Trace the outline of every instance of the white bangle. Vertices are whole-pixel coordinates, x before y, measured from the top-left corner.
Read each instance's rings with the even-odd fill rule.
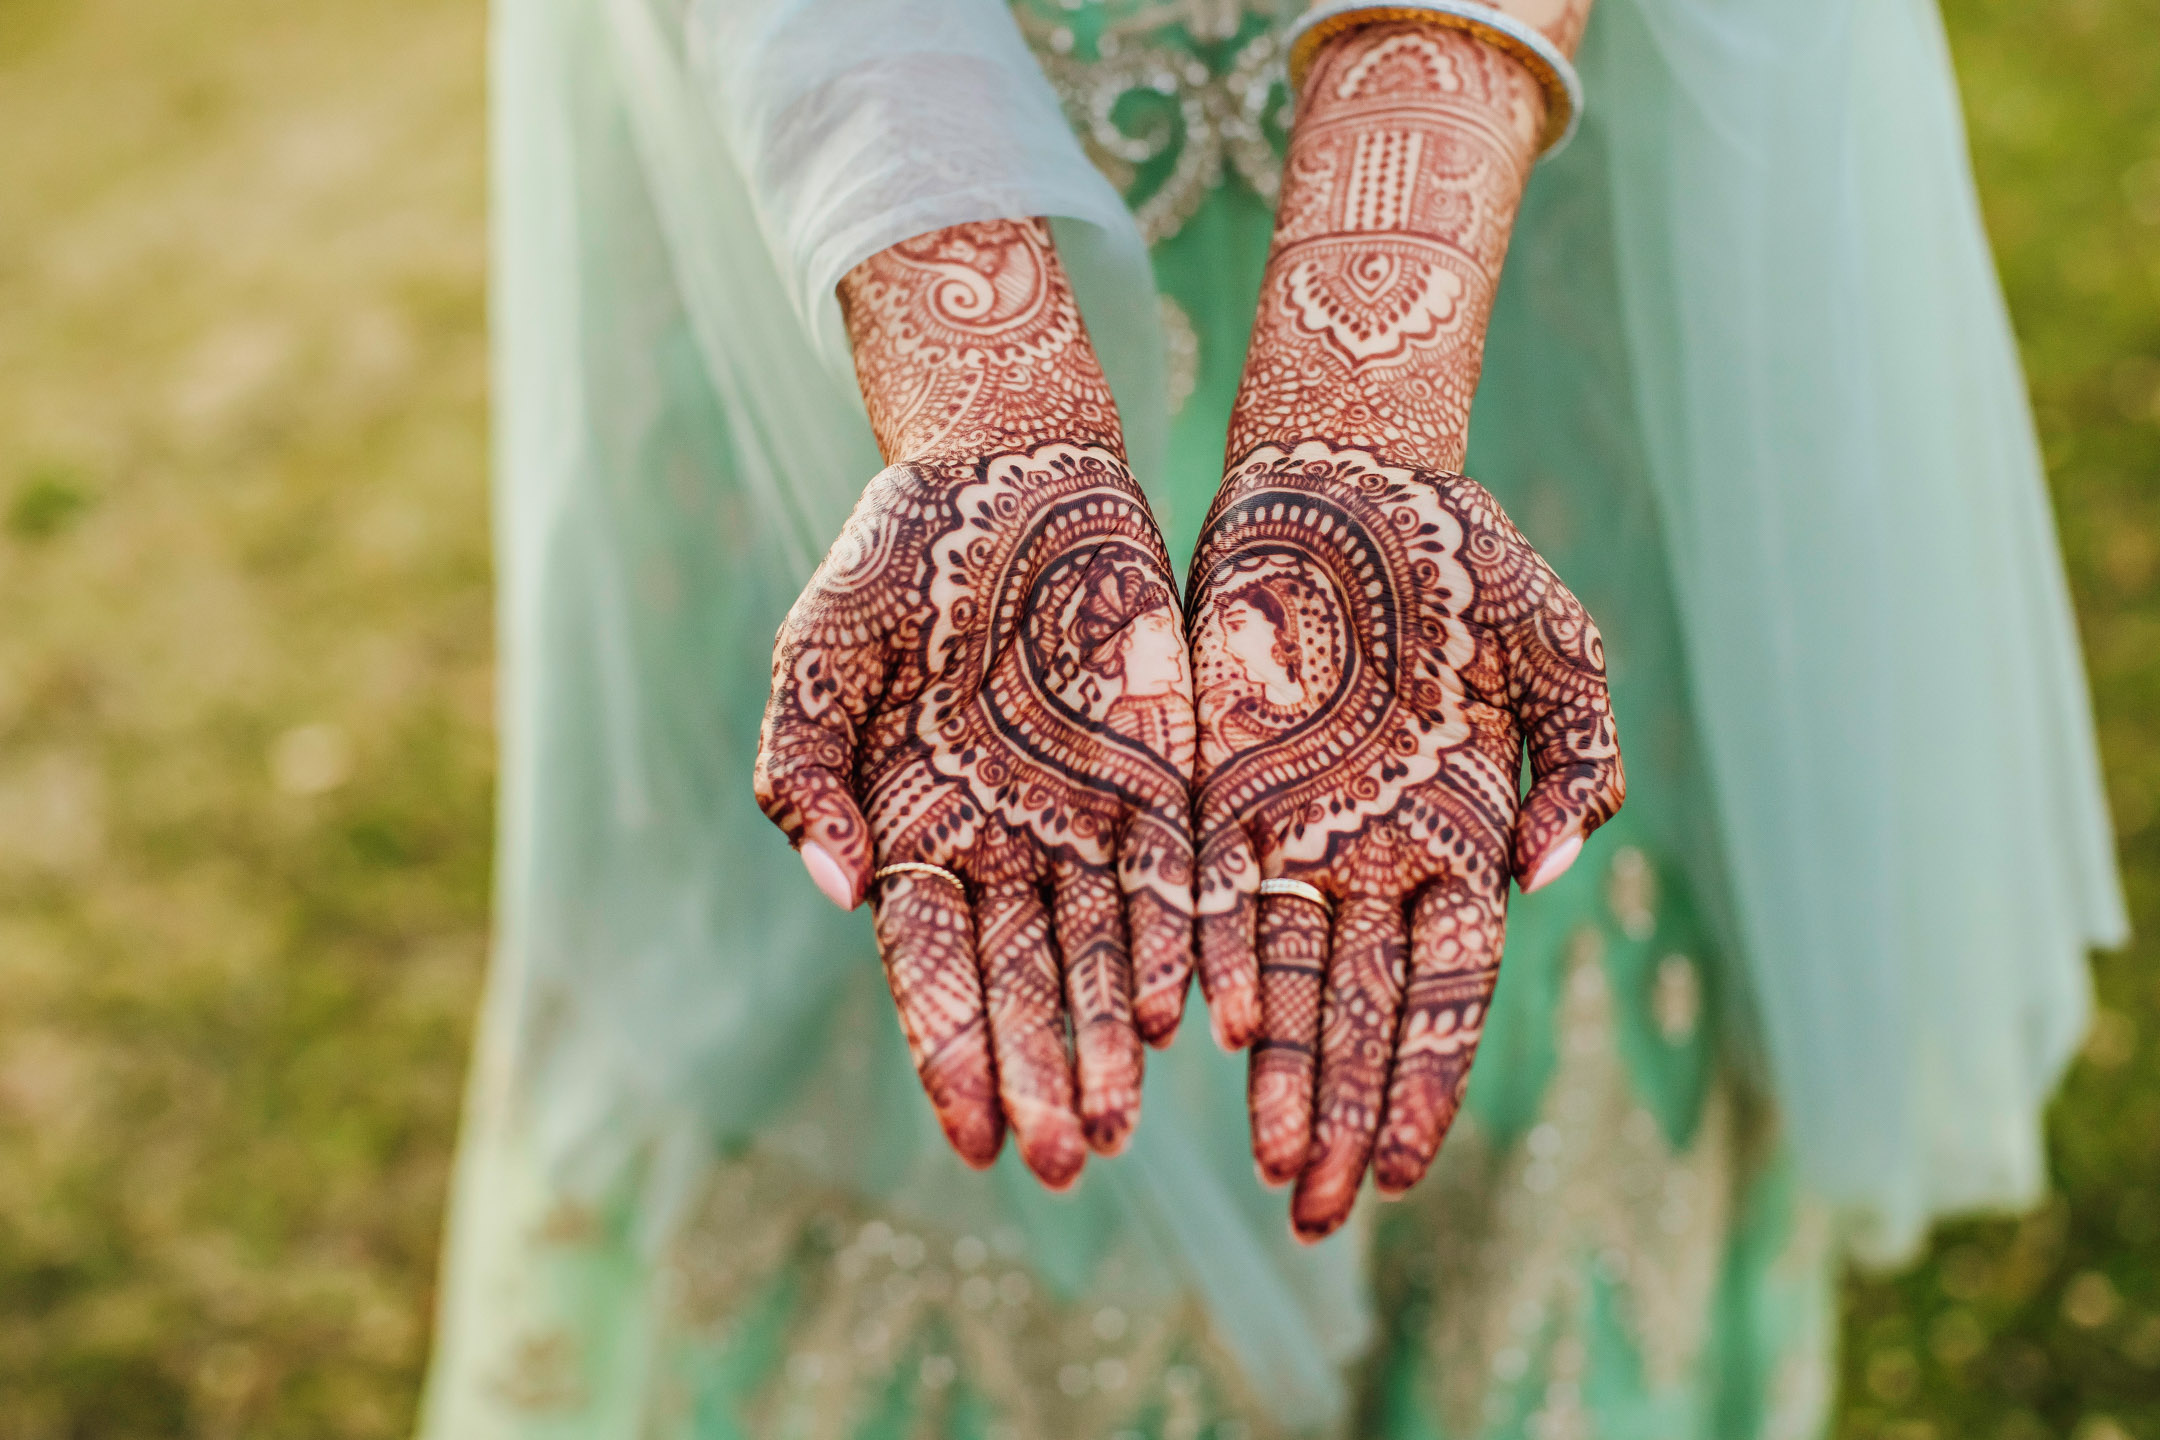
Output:
[[[1544,33],[1478,0],[1324,0],[1291,25],[1286,34],[1291,92],[1296,96],[1312,59],[1329,39],[1364,25],[1395,21],[1431,24],[1473,35],[1505,51],[1529,69],[1545,92],[1547,103],[1546,126],[1539,145],[1541,156],[1556,152],[1573,136],[1583,107],[1582,85],[1572,63]]]

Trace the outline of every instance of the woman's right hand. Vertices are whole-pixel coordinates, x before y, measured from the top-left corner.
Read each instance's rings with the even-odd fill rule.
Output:
[[[879,253],[840,286],[862,388],[888,468],[876,476],[779,633],[755,782],[761,806],[798,847],[821,890],[847,908],[871,898],[880,949],[916,1065],[949,1140],[970,1165],[991,1163],[1009,1118],[1028,1167],[1054,1189],[1075,1180],[1089,1150],[1118,1151],[1138,1118],[1143,1040],[1165,1044],[1179,1023],[1191,968],[1193,854],[1188,806],[1195,731],[1187,648],[1167,552],[1125,461],[1114,405],[1041,222],[990,222],[938,231]],[[882,867],[911,863],[928,868],[874,878]]]

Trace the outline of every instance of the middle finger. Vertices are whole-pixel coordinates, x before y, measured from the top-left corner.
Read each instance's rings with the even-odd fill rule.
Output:
[[[1257,934],[1262,1022],[1249,1062],[1248,1096],[1255,1161],[1264,1183],[1277,1186],[1295,1178],[1304,1167],[1311,1149],[1314,1091],[1330,918],[1328,910],[1305,897],[1278,895],[1261,898]]]
[[[1132,999],[1133,977],[1125,933],[1122,892],[1110,868],[1065,861],[1054,869],[1054,906],[1058,946],[1063,956],[1067,995],[1074,1031],[1082,1125],[1090,1147],[1106,1156],[1121,1151],[1138,1117],[1144,1051],[1133,1023]]]

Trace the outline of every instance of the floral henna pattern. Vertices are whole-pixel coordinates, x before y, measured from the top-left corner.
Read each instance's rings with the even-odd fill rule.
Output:
[[[1286,165],[1273,245],[1228,443],[1234,457],[1262,443],[1318,435],[1450,470],[1459,468],[1470,403],[1478,379],[1485,326],[1544,113],[1542,92],[1524,67],[1497,50],[1456,32],[1384,24],[1356,31],[1323,49],[1307,79]]]
[[[1317,1239],[1346,1219],[1369,1162],[1383,1191],[1401,1192],[1422,1176],[1454,1115],[1498,970],[1508,881],[1616,813],[1625,790],[1597,632],[1585,612],[1479,485],[1460,476],[1387,464],[1366,451],[1311,440],[1291,449],[1264,445],[1233,467],[1205,530],[1193,570],[1203,965],[1253,966],[1263,1003],[1250,1083],[1256,1160],[1271,1183],[1298,1179],[1292,1218],[1300,1234]],[[1261,875],[1303,879],[1331,898],[1331,912],[1301,897],[1256,895]],[[1519,799],[1516,775],[1527,744],[1535,783]]]
[[[1199,967],[1213,994],[1248,984],[1257,996],[1249,1087],[1255,1157],[1265,1180],[1296,1183],[1291,1212],[1297,1234],[1316,1239],[1344,1222],[1368,1167],[1383,1191],[1399,1194],[1423,1175],[1454,1116],[1497,975],[1510,875],[1532,888],[1555,875],[1621,802],[1623,783],[1596,631],[1581,608],[1480,487],[1458,475],[1490,308],[1544,114],[1536,81],[1506,54],[1456,30],[1383,22],[1330,41],[1307,76],[1283,181],[1276,231],[1230,437],[1231,465],[1194,562],[1190,607],[1198,717]],[[1571,46],[1587,7],[1583,0],[1521,0],[1506,7]],[[1331,900],[1257,894],[1263,876],[1302,879]],[[1526,797],[1517,788],[1526,744],[1535,780]]]
[[[879,944],[913,1057],[949,1140],[970,1164],[990,1163],[1010,1122],[1029,1166],[1049,1185],[1070,1184],[1089,1150],[1119,1150],[1138,1116],[1143,1038],[1165,1043],[1178,1022],[1190,974],[1193,868],[1188,798],[1196,738],[1187,651],[1166,551],[1122,456],[1113,406],[1042,225],[1005,223],[957,227],[881,252],[841,287],[866,401],[887,459],[779,634],[757,772],[759,803],[798,846],[815,847],[843,875],[848,899],[871,896]],[[874,870],[900,861],[942,866],[962,882],[914,872],[871,883]]]

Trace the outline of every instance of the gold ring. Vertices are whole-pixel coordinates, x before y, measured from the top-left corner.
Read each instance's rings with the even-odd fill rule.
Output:
[[[939,878],[953,885],[965,899],[968,893],[965,883],[959,875],[942,867],[924,862],[897,862],[881,867],[873,873],[873,881],[881,881],[897,875],[919,875]]]
[[[1291,878],[1262,879],[1258,887],[1258,895],[1263,896],[1287,896],[1299,898],[1315,903],[1331,913],[1332,905],[1326,895],[1316,887],[1304,881]]]

